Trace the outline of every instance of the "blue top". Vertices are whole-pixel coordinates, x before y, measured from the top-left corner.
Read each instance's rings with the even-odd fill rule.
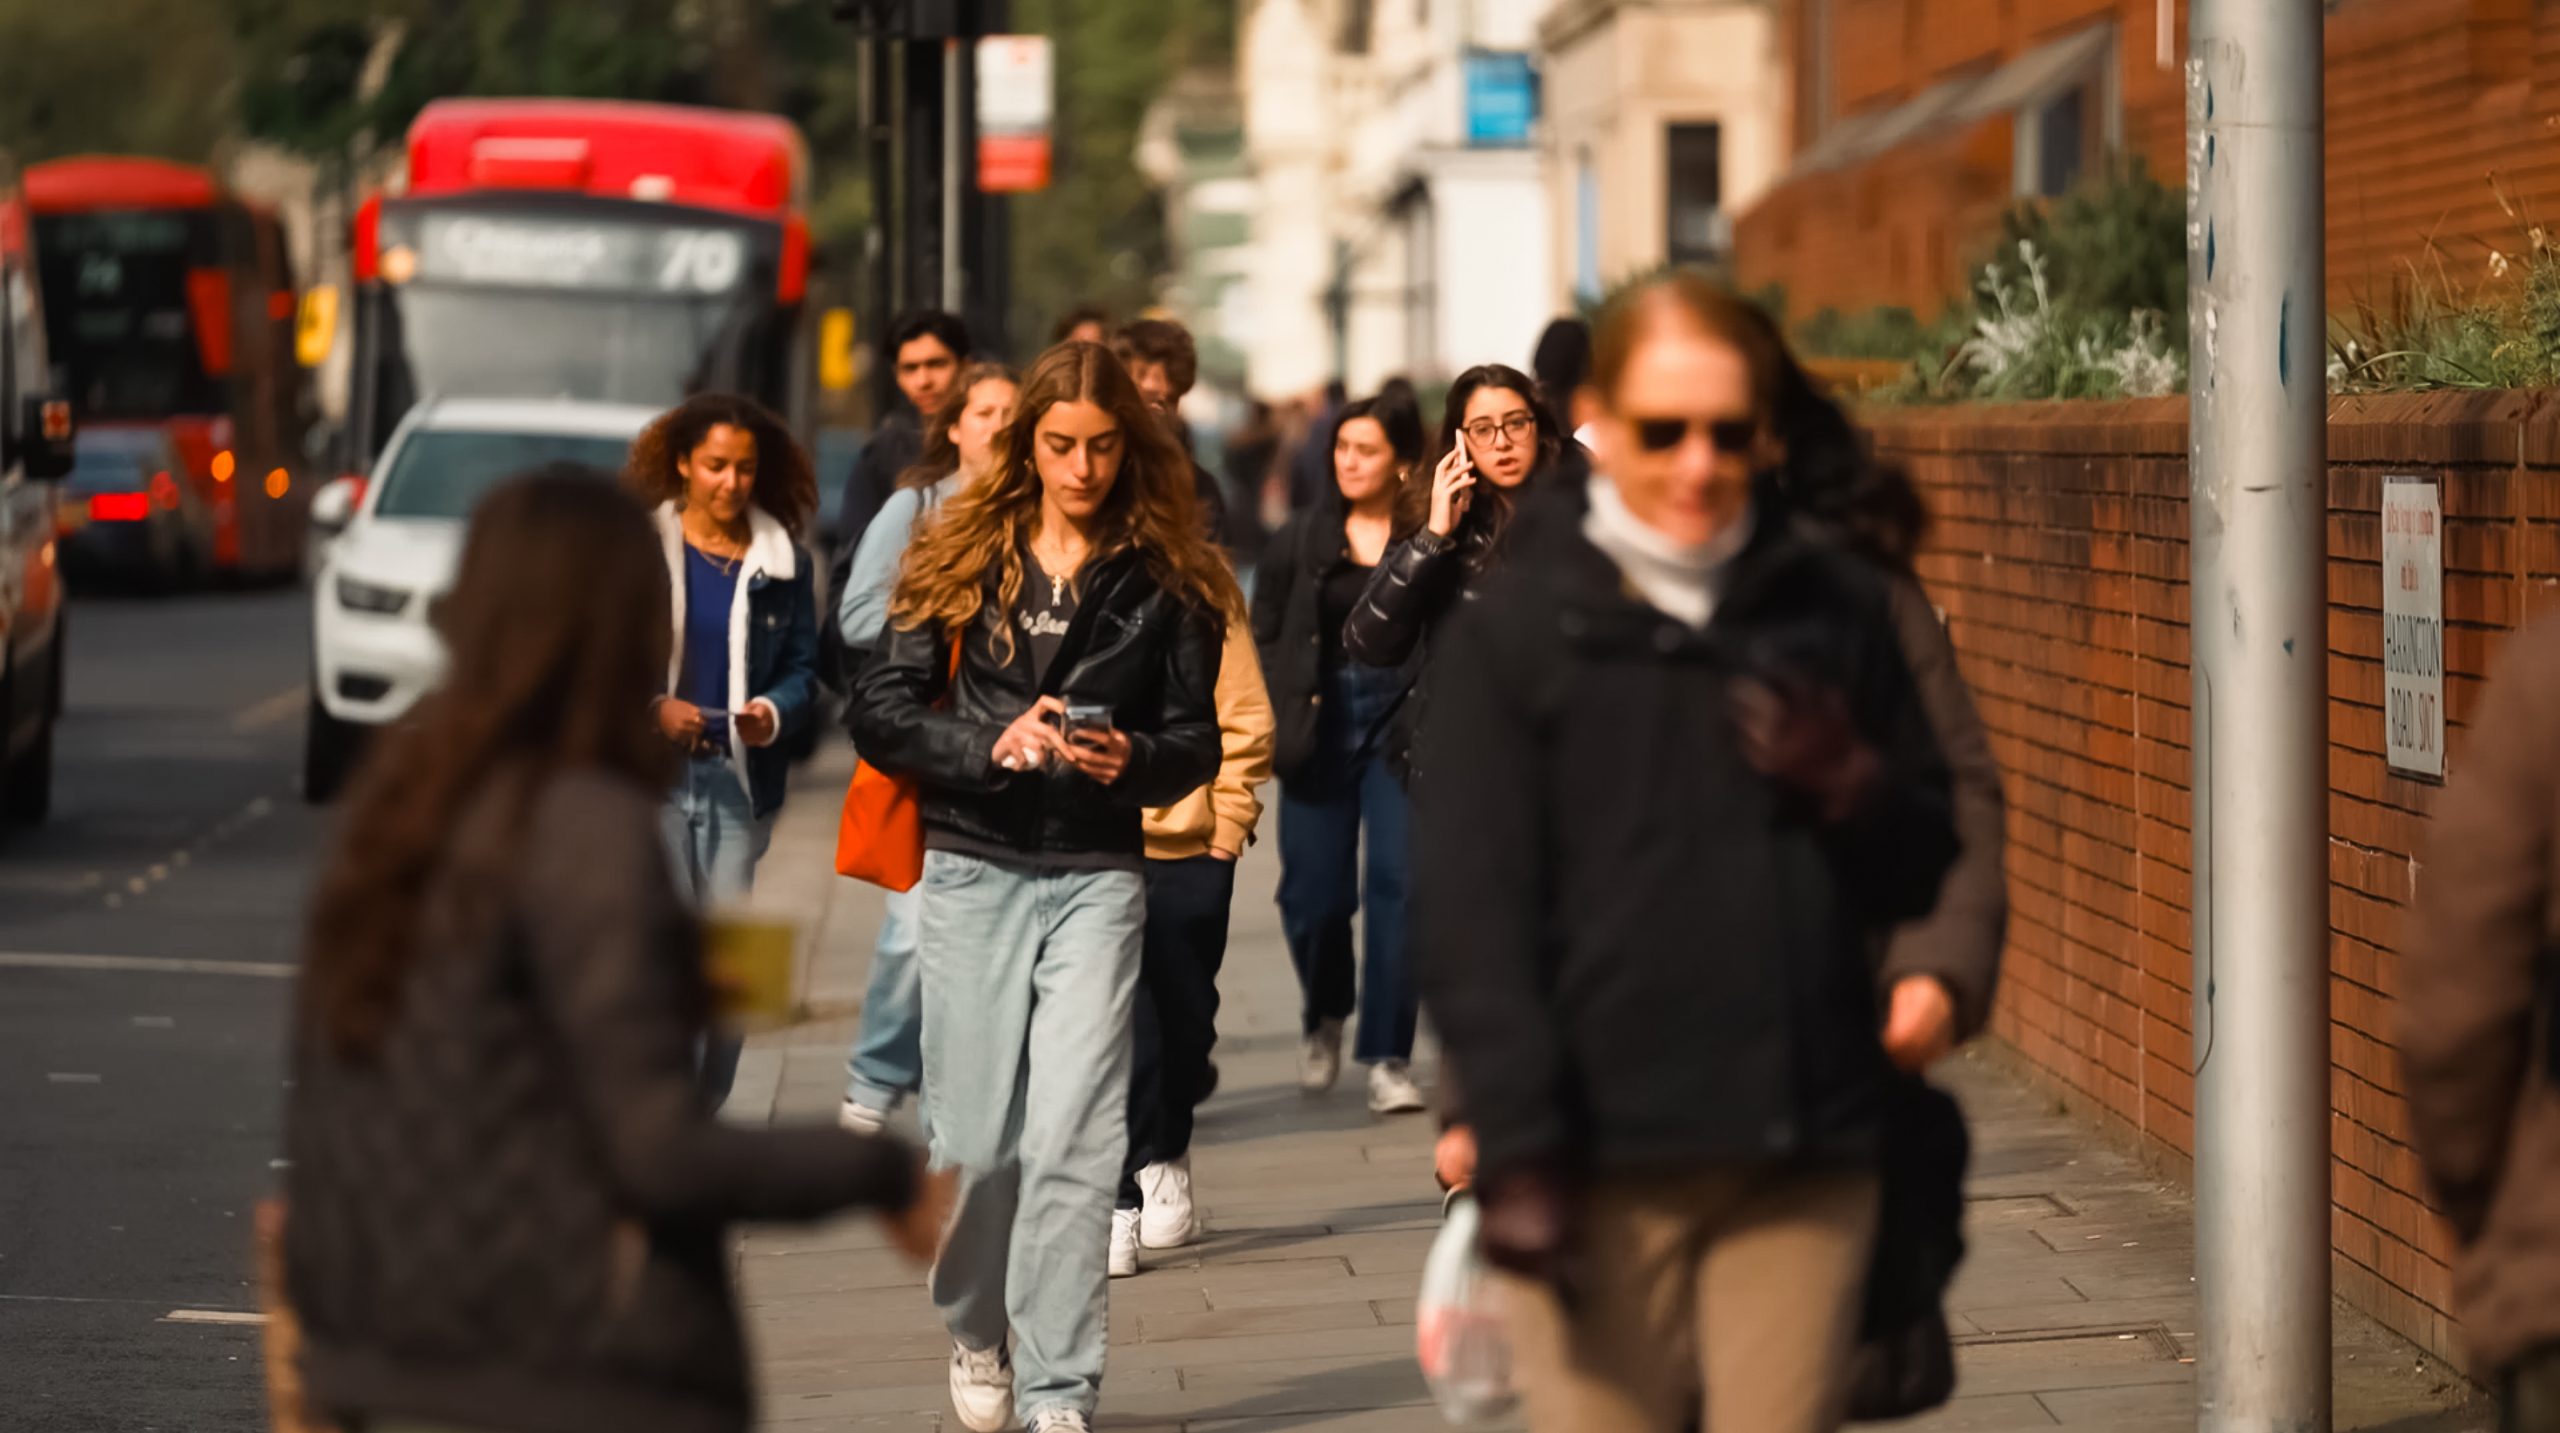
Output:
[[[954,473],[923,489],[901,489],[894,493],[865,530],[856,550],[840,600],[838,615],[840,633],[846,645],[859,651],[875,645],[886,623],[905,547],[932,507],[958,491],[960,478]]]
[[[725,710],[728,702],[730,657],[729,646],[731,610],[738,584],[739,561],[713,558],[688,542],[685,550],[686,603],[678,677],[672,696],[708,710]],[[705,731],[708,738],[725,741],[725,732]]]

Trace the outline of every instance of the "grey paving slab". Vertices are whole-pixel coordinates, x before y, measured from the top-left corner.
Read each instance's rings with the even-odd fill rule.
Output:
[[[1207,1235],[1190,1249],[1147,1252],[1142,1275],[1110,1286],[1110,1358],[1100,1425],[1111,1433],[1419,1433],[1444,1427],[1411,1357],[1417,1273],[1441,1214],[1429,1167],[1431,1122],[1369,1116],[1354,1076],[1324,1098],[1305,1097],[1294,1082],[1298,999],[1269,895],[1277,873],[1267,842],[1240,873],[1221,1017],[1221,1092],[1203,1108],[1194,1162]],[[1992,1433],[2057,1428],[2133,1433],[2194,1426],[2192,1238],[2186,1197],[1979,1059],[1955,1059],[1940,1074],[1967,1106],[1977,1143],[1967,1216],[1973,1254],[1949,1301],[1959,1338],[1960,1396],[1943,1409],[1898,1426],[1916,1433]],[[764,1396],[762,1426],[778,1433],[943,1433],[958,1426],[947,1410],[943,1336],[917,1270],[889,1250],[876,1220],[856,1217],[812,1226],[753,1229],[738,1240],[738,1264]],[[806,1021],[750,1040],[730,1118],[755,1123],[831,1120],[880,910],[876,891],[831,876],[835,800],[849,767],[834,750],[807,768],[778,833],[755,903],[800,925]],[[2411,1433],[2481,1433],[2495,1420],[2456,1377],[2343,1309],[2338,1316],[2338,1428]]]

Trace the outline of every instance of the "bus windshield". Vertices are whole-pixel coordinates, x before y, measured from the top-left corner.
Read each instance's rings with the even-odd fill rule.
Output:
[[[208,216],[185,210],[111,210],[40,216],[34,221],[45,302],[54,330],[56,360],[67,373],[69,395],[87,420],[154,419],[180,414],[221,412],[226,401],[221,384],[204,371],[186,289],[193,229]]]
[[[742,386],[743,332],[753,324],[742,298],[611,294],[419,284],[395,291],[386,307],[386,351],[415,395],[550,398],[670,406],[693,390]]]

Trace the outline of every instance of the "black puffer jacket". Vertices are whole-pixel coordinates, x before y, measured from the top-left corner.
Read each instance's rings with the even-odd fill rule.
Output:
[[[855,686],[853,728],[861,756],[883,771],[917,778],[929,846],[936,831],[1004,847],[1030,858],[1051,854],[1142,856],[1140,809],[1172,804],[1213,779],[1222,758],[1214,695],[1224,624],[1163,591],[1137,553],[1101,559],[1083,576],[1080,602],[1050,670],[1035,671],[1029,643],[1017,635],[998,646],[1008,620],[988,575],[987,600],[962,638],[962,657],[954,683],[947,635],[930,627],[887,629]],[[1107,706],[1133,746],[1126,772],[1108,789],[1059,764],[1037,772],[1008,772],[994,761],[993,748],[1004,729],[1044,694]]]
[[[1257,572],[1252,609],[1254,633],[1275,718],[1273,773],[1286,783],[1304,776],[1318,748],[1328,653],[1345,635],[1322,631],[1323,588],[1329,575],[1348,565],[1342,503],[1331,489],[1317,505],[1290,518],[1269,540]]]
[[[728,1220],[819,1217],[861,1202],[899,1208],[912,1196],[913,1155],[900,1145],[823,1128],[752,1130],[722,1123],[701,1098],[693,1064],[708,1005],[699,928],[675,895],[657,827],[664,793],[600,774],[558,776],[530,802],[484,798],[458,826],[451,850],[484,875],[436,877],[417,919],[419,951],[388,1029],[369,1059],[340,1059],[308,1018],[297,1022],[286,1130],[286,1280],[307,1337],[304,1372],[318,1410],[350,1427],[390,1419],[525,1433],[744,1433],[752,1421],[748,1365],[731,1287]]]
[[[1956,850],[1947,771],[1896,635],[1884,580],[1860,560],[1806,538],[1773,513],[1728,571],[1712,622],[1700,633],[1629,596],[1617,568],[1581,534],[1578,496],[1555,493],[1572,510],[1525,515],[1515,556],[1447,626],[1434,657],[1435,706],[1421,746],[1433,786],[1414,809],[1416,967],[1425,1008],[1463,1074],[1486,1176],[1535,1161],[1583,1170],[1669,1170],[1802,1160],[1873,1161],[1891,1072],[1879,1042],[1872,948],[1884,929],[1929,911]],[[1751,767],[1739,747],[1725,693],[1735,675],[1782,672],[1842,690],[1887,772],[1863,811],[1834,824]]]
[[[1491,524],[1461,522],[1455,534],[1445,538],[1425,528],[1391,545],[1345,626],[1343,641],[1350,658],[1367,666],[1402,670],[1407,678],[1406,695],[1397,710],[1387,749],[1388,764],[1410,788],[1416,780],[1412,746],[1427,701],[1428,669],[1434,631],[1498,559],[1499,542]]]

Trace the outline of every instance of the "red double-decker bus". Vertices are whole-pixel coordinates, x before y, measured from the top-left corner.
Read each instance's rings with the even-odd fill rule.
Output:
[[[282,227],[273,212],[232,195],[204,169],[136,156],[78,156],[30,166],[23,173],[23,196],[31,213],[52,354],[84,426],[150,426],[168,430],[216,518],[213,560],[219,569],[264,576],[298,568],[311,484],[305,482],[308,388],[293,349],[296,290]]]
[[[438,100],[421,111],[409,132],[405,192],[367,200],[353,230],[354,347],[349,419],[352,468],[369,466],[404,413],[421,398],[508,397],[667,405],[705,388],[749,393],[798,421],[807,413],[813,361],[802,317],[809,270],[806,145],[794,126],[773,116],[644,103],[529,99]]]

